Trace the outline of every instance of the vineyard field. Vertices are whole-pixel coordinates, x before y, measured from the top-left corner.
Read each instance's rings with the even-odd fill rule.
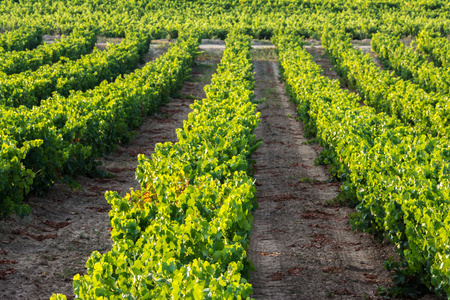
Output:
[[[389,0],[385,1],[313,0],[116,1],[7,0],[0,2],[0,264],[0,299],[9,299],[359,299],[450,299],[450,101],[450,3],[446,0]]]

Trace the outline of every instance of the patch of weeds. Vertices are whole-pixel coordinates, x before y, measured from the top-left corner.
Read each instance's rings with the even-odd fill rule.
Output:
[[[252,103],[259,104],[261,104],[265,102],[266,100],[266,98],[262,98],[258,100],[252,100]]]
[[[186,95],[182,96],[186,99],[192,100],[196,100],[197,98],[191,94]]]
[[[73,270],[70,268],[66,268],[68,269],[65,269],[62,275],[62,278],[65,280],[71,279],[73,275]]]
[[[276,100],[277,96],[277,89],[274,87],[270,88],[267,88],[263,90],[263,94],[264,98],[268,98],[270,100]]]
[[[257,61],[277,61],[277,57],[276,50],[275,48],[257,49],[254,48],[250,50],[250,53],[252,57],[252,60]]]
[[[195,78],[191,76],[192,77],[190,77],[186,80],[190,82],[194,82],[196,83],[201,82],[203,81],[203,77],[197,76]]]
[[[332,291],[328,291],[330,292],[326,292],[326,297],[331,298],[335,297],[335,293]]]
[[[171,95],[172,98],[181,99],[185,96],[181,94],[180,91],[177,91],[175,92]]]
[[[195,65],[199,65],[202,64],[197,61],[204,61],[213,60],[211,61],[219,60],[222,56],[222,51],[215,51],[211,50],[211,51],[206,50],[202,50],[198,52],[198,57],[196,63],[195,61]]]
[[[300,182],[305,183],[311,183],[311,179],[308,177],[302,177],[300,181]]]
[[[106,178],[115,178],[118,176],[115,174],[110,172],[106,172],[105,177]]]
[[[289,118],[293,118],[294,117],[290,114],[288,113],[285,115]]]
[[[318,141],[317,138],[314,138],[307,141],[303,142],[302,141],[302,145],[309,145],[315,143],[319,142]]]
[[[205,63],[196,63],[195,66],[196,71],[203,71],[214,68],[214,65],[213,64]]]
[[[326,207],[346,207],[355,208],[358,204],[358,203],[357,199],[353,199],[356,197],[348,197],[345,192],[341,191],[336,197],[330,200],[328,200],[325,204]]]
[[[81,234],[80,232],[79,239],[83,239],[90,240],[90,237],[89,236],[85,236],[82,232]]]

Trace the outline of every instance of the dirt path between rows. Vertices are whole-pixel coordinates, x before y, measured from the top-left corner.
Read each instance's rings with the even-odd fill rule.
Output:
[[[314,165],[314,160],[320,155],[321,147],[315,143],[310,143],[304,136],[303,124],[296,120],[296,107],[288,98],[283,84],[278,81],[279,73],[276,55],[273,50],[255,50],[253,53],[256,76],[255,99],[266,98],[266,101],[258,106],[262,120],[256,131],[258,138],[263,138],[264,142],[253,157],[256,161],[255,172],[259,209],[253,214],[254,219],[249,251],[249,257],[256,269],[251,275],[255,299],[386,299],[378,295],[378,288],[392,286],[391,274],[383,268],[384,261],[391,256],[395,256],[393,245],[377,242],[370,235],[352,231],[349,222],[349,215],[356,210],[338,205],[333,199],[337,196],[340,190],[339,184],[330,182],[327,167]],[[312,54],[316,63],[322,67],[323,71],[322,75],[334,79],[340,79],[321,45],[312,45],[306,49]],[[426,294],[419,299],[443,299],[431,294]],[[341,87],[357,94],[342,82],[341,82]]]
[[[378,286],[388,284],[390,280],[389,274],[382,266],[391,249],[375,241],[368,235],[350,230],[348,215],[354,210],[344,207],[330,207],[327,203],[339,194],[340,188],[339,184],[330,182],[327,167],[313,165],[320,152],[320,147],[316,144],[306,144],[302,124],[296,120],[296,108],[286,95],[284,85],[279,83],[278,67],[275,55],[272,50],[258,50],[253,52],[256,75],[256,99],[266,98],[265,102],[259,105],[262,120],[256,131],[257,136],[265,141],[252,158],[256,159],[255,176],[259,209],[254,212],[253,230],[250,240],[249,257],[257,271],[252,273],[250,282],[254,285],[254,299],[324,299],[331,296],[337,299],[350,299],[376,296]]]
[[[74,191],[62,184],[58,184],[44,197],[31,197],[28,202],[31,207],[31,215],[22,220],[15,217],[9,217],[0,221],[0,299],[47,299],[54,293],[63,293],[73,300],[72,282],[73,274],[85,274],[85,264],[92,251],[107,252],[111,247],[108,212],[110,208],[104,197],[105,191],[116,190],[123,196],[132,188],[140,188],[134,176],[137,163],[137,155],[141,153],[150,156],[157,142],[176,141],[175,129],[180,127],[190,111],[189,105],[196,99],[205,98],[203,87],[209,83],[222,54],[222,49],[205,50],[197,59],[197,65],[193,69],[191,78],[184,85],[178,97],[162,108],[159,114],[149,117],[136,133],[136,137],[129,145],[119,146],[114,153],[101,159],[102,169],[112,174],[114,178],[92,178],[80,177],[76,178],[81,185],[81,189]],[[153,49],[153,56],[161,54],[168,48],[160,45]]]

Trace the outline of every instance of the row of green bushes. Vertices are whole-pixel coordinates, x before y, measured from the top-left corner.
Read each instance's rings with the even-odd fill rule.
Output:
[[[72,90],[83,90],[92,89],[105,80],[111,81],[120,74],[127,73],[135,69],[143,58],[143,55],[148,51],[150,40],[147,33],[144,39],[137,38],[134,33],[130,33],[128,37],[118,45],[113,45],[106,51],[101,51],[95,48],[93,53],[83,56],[79,59],[74,61],[68,60],[63,60],[55,64],[42,66],[35,71],[28,71],[7,76],[0,76],[0,105],[17,107],[23,105],[30,107],[39,105],[42,100],[46,99],[56,92],[61,95],[66,96],[70,95]]]
[[[0,125],[3,139],[0,168],[0,215],[7,215],[15,211],[22,215],[29,211],[27,206],[20,205],[23,198],[30,190],[39,191],[45,190],[55,182],[60,180],[67,181],[75,174],[89,172],[94,168],[96,158],[114,149],[114,145],[128,142],[131,130],[136,128],[148,113],[154,112],[159,105],[167,100],[170,94],[180,87],[181,82],[188,76],[189,68],[195,54],[196,41],[180,42],[162,57],[129,75],[124,77],[119,77],[112,83],[104,82],[92,90],[74,93],[67,98],[57,95],[43,102],[41,106],[30,109],[22,106],[18,108],[0,107]],[[148,48],[148,35],[144,35],[138,40]],[[133,52],[137,53],[139,47],[134,45]]]
[[[397,77],[387,70],[382,70],[372,61],[372,57],[368,54],[364,54],[359,50],[353,47],[348,36],[338,30],[324,30],[322,37],[322,44],[327,51],[336,67],[336,71],[346,80],[350,87],[357,89],[365,104],[374,107],[377,112],[384,112],[399,119],[404,123],[416,128],[424,133],[428,133],[434,136],[449,136],[450,132],[450,108],[445,97],[435,94],[428,93],[415,84],[407,80]]]
[[[450,41],[445,37],[441,37],[438,33],[428,30],[424,30],[419,33],[416,40],[417,50],[426,54],[427,54],[438,67],[450,68]]]
[[[379,33],[374,35],[371,41],[372,48],[379,56],[384,66],[394,70],[396,74],[405,80],[410,80],[418,86],[418,89],[422,89],[430,93],[438,93],[437,98],[444,96],[444,100],[438,99],[434,102],[447,102],[450,89],[450,71],[448,68],[436,67],[434,63],[429,61],[427,56],[422,55],[411,47],[406,47],[397,37],[387,34]],[[421,43],[422,47],[426,46],[423,41]]]
[[[0,34],[0,56],[6,51],[19,51],[30,50],[36,47],[42,43],[42,37],[44,33],[41,27],[37,26],[29,26],[29,24],[16,29]]]
[[[248,176],[250,155],[258,145],[253,132],[259,121],[256,112],[256,105],[251,102],[254,81],[249,53],[250,37],[234,32],[226,40],[226,50],[211,85],[206,88],[206,99],[196,102],[191,106],[193,110],[181,128],[177,130],[178,143],[157,144],[152,160],[140,155],[136,174],[142,190],[134,191],[122,198],[115,192],[107,192],[106,197],[111,206],[110,217],[113,245],[112,250],[104,254],[94,252],[86,264],[87,276],[74,276],[74,292],[78,299],[246,299],[253,290],[244,277],[251,266],[247,260],[248,237],[252,221],[251,211],[255,194],[253,180]],[[54,295],[52,299],[66,299],[61,295]]]
[[[0,71],[8,75],[23,72],[29,70],[33,71],[39,68],[40,66],[52,64],[62,59],[67,59],[74,60],[78,59],[83,55],[88,54],[94,48],[97,38],[95,30],[75,30],[68,36],[62,36],[61,39],[51,44],[44,43],[32,50],[20,51],[13,51],[5,52],[0,54]]]
[[[322,69],[314,63],[312,58],[302,47],[302,42],[295,36],[277,37],[277,42],[283,74],[291,97],[298,105],[298,112],[311,131],[315,132],[320,143],[326,148],[324,160],[333,166],[334,175],[343,181],[342,192],[348,197],[353,197],[357,204],[357,214],[353,216],[353,223],[355,227],[383,237],[394,244],[400,258],[399,262],[388,261],[387,266],[396,272],[393,282],[400,285],[411,284],[416,286],[421,282],[436,293],[450,295],[450,254],[448,249],[450,226],[450,179],[448,175],[450,170],[450,149],[447,138],[433,137],[414,127],[406,126],[396,117],[377,112],[373,107],[359,105],[359,96],[341,89],[338,81],[331,80],[321,75]]]
[[[236,23],[245,28],[246,32],[256,38],[265,39],[270,38],[280,27],[289,28],[305,36],[320,37],[320,32],[326,23],[343,29],[355,39],[369,38],[378,31],[391,33],[403,36],[416,35],[422,30],[432,30],[445,35],[450,34],[450,22],[448,18],[448,6],[443,0],[399,1],[366,1],[362,2],[342,1],[305,1],[281,0],[273,1],[261,0],[243,1],[231,0],[209,1],[174,1],[152,0],[128,2],[113,0],[105,2],[93,1],[67,1],[59,0],[47,1],[43,0],[29,2],[5,0],[0,3],[0,28],[7,30],[24,26],[24,18],[30,24],[44,28],[46,33],[68,33],[78,26],[93,26],[99,30],[100,35],[115,37],[124,37],[126,31],[135,28],[153,29],[152,36],[161,38],[174,37],[185,29],[200,28],[211,37],[224,38]]]

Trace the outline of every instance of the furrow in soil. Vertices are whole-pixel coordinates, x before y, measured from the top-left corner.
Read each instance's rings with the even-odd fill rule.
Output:
[[[331,296],[337,299],[350,299],[376,296],[378,286],[389,284],[390,279],[388,272],[383,269],[383,262],[392,252],[390,247],[373,240],[369,235],[352,231],[349,222],[349,214],[354,211],[349,208],[329,205],[340,191],[340,184],[330,181],[327,167],[314,165],[315,158],[319,156],[321,149],[316,143],[306,143],[302,123],[297,120],[296,107],[287,97],[284,86],[279,80],[277,59],[273,50],[252,50],[256,75],[255,99],[267,99],[257,107],[261,113],[261,122],[256,131],[257,137],[264,139],[263,143],[253,156],[256,161],[255,168],[258,208],[253,214],[254,218],[249,250],[249,258],[257,270],[252,272],[250,281],[254,290],[253,299],[324,299]]]

